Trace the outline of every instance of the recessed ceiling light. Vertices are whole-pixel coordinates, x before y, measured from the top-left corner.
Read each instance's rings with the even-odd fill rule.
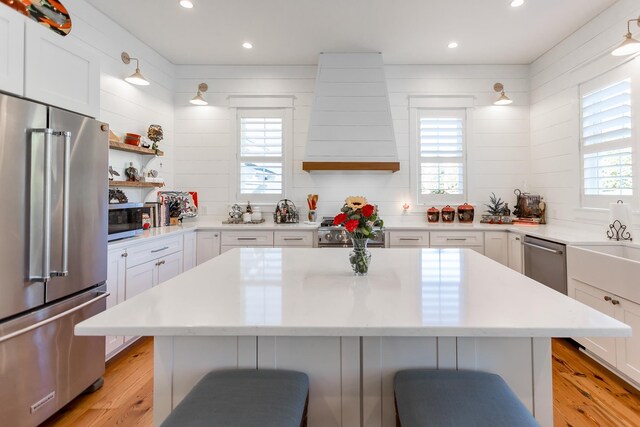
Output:
[[[458,43],[456,42],[452,42],[448,44],[448,48],[453,49],[458,47]]]
[[[243,48],[248,49],[252,49],[253,47],[252,43],[248,42],[244,42],[242,45]]]
[[[523,5],[524,4],[524,0],[510,0],[510,6],[516,8],[514,7],[519,7]]]
[[[193,3],[189,0],[182,0],[179,2],[180,6],[181,6],[184,8],[190,9],[194,7]]]

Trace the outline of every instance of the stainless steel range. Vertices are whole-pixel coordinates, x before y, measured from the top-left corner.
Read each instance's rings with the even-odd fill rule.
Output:
[[[323,218],[317,232],[318,246],[320,248],[337,247],[352,247],[352,243],[343,226],[333,226],[333,217],[323,217]],[[380,231],[374,239],[370,239],[368,246],[369,248],[376,247],[385,247],[385,232],[379,227],[374,227],[375,231]]]

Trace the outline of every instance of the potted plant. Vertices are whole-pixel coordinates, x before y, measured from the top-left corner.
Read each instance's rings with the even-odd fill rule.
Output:
[[[483,215],[481,222],[494,224],[495,223],[499,224],[508,223],[512,223],[510,215],[506,215],[506,210],[508,210],[505,203],[501,198],[497,196],[492,191],[492,195],[490,197],[490,203],[484,205],[488,208],[486,211],[489,215]]]

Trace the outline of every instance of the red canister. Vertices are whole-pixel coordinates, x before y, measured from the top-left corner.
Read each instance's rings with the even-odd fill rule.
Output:
[[[472,223],[474,219],[474,207],[466,203],[457,207],[457,214],[459,222],[464,223]]]
[[[429,223],[435,223],[439,222],[440,212],[437,208],[433,207],[432,207],[427,210],[427,219]]]
[[[454,222],[456,210],[449,205],[446,205],[442,210],[442,221],[447,223]]]

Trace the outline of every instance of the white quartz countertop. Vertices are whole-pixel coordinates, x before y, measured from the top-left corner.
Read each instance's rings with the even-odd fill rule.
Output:
[[[349,249],[273,248],[232,250],[77,325],[77,335],[208,336],[457,336],[530,337],[630,336],[631,330],[628,326],[468,249],[372,249],[372,263],[367,277],[353,277],[348,260]]]

